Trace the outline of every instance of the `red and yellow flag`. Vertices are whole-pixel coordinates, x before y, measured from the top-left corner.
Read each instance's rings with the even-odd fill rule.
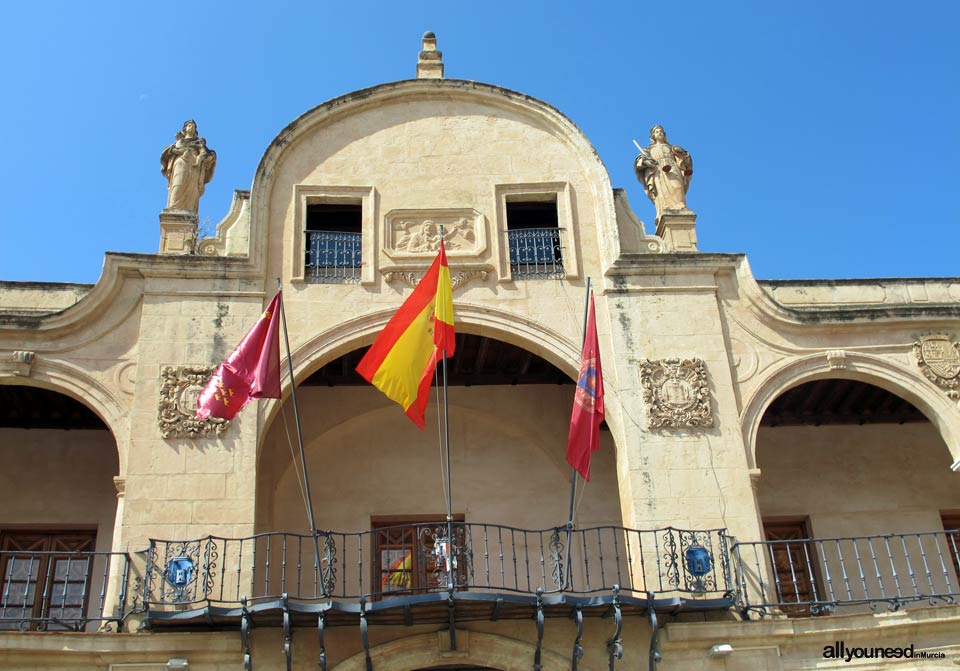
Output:
[[[199,396],[196,413],[199,418],[215,417],[231,420],[250,400],[258,398],[281,398],[279,347],[279,331],[281,295],[279,291],[260,318],[230,355],[218,368]]]
[[[424,416],[433,372],[444,351],[449,358],[455,353],[455,337],[451,281],[444,246],[441,240],[438,256],[413,292],[387,324],[356,368],[361,376],[402,407],[409,418],[420,428],[424,428]]]

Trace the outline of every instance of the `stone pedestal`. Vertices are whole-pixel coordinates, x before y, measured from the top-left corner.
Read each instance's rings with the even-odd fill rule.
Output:
[[[159,254],[193,254],[198,230],[198,217],[196,213],[185,211],[165,210],[160,213],[161,242],[160,242]]]
[[[658,217],[656,225],[656,235],[664,240],[667,252],[697,252],[697,240],[695,228],[696,214],[690,210],[667,210]]]

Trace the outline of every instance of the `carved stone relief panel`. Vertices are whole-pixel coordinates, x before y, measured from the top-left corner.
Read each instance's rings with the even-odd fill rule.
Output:
[[[438,209],[392,210],[385,215],[384,250],[393,259],[408,259],[429,257],[438,251],[442,228],[442,235],[448,255],[458,257],[477,257],[486,250],[486,234],[483,216],[475,210],[467,208],[463,209]]]
[[[669,428],[712,427],[714,422],[705,363],[700,358],[687,359],[674,358],[661,360],[641,359],[639,363],[643,396],[647,410],[649,428]]]
[[[942,334],[923,336],[914,344],[914,350],[920,369],[929,380],[947,392],[948,397],[954,400],[960,400],[960,344],[954,342],[950,336]]]
[[[158,419],[161,435],[165,438],[187,437],[195,438],[221,434],[229,427],[230,421],[218,418],[199,419],[196,415],[197,400],[205,385],[216,369],[216,366],[203,366],[188,365],[184,366],[165,366],[161,371],[161,384]]]

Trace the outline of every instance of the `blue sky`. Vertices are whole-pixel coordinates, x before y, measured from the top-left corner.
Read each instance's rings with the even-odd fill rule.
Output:
[[[185,119],[194,118],[218,157],[217,172],[201,203],[201,219],[216,223],[227,211],[233,189],[249,189],[258,160],[273,137],[290,121],[317,104],[352,90],[412,76],[423,30],[436,31],[449,77],[491,82],[543,99],[569,116],[593,142],[617,186],[626,188],[634,209],[652,233],[653,209],[633,175],[634,138],[643,142],[654,122],[665,125],[671,141],[691,151],[696,169],[687,202],[697,213],[701,251],[747,253],[756,276],[768,279],[927,276],[959,276],[960,50],[955,34],[960,18],[958,2],[708,2],[656,3],[635,1],[624,3],[370,3],[205,2],[185,7],[167,3],[16,3],[5,9],[0,117],[6,135],[0,171],[0,280],[95,282],[106,250],[155,253],[160,239],[157,216],[167,197],[158,157]]]

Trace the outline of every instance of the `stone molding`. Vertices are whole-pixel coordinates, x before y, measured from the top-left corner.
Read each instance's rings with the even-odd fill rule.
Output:
[[[684,359],[673,358],[660,360],[641,359],[639,363],[642,389],[648,417],[648,428],[705,428],[714,426],[706,365],[703,360],[696,358]]]
[[[453,290],[456,290],[462,286],[474,280],[478,279],[482,282],[486,280],[490,272],[489,268],[468,268],[451,273],[451,285]],[[426,271],[401,270],[395,269],[383,271],[383,277],[387,283],[402,282],[411,287],[416,287],[425,275]]]
[[[161,386],[158,410],[158,425],[163,438],[202,438],[213,434],[219,436],[228,429],[230,421],[214,417],[201,419],[196,416],[196,401],[204,386],[216,369],[215,366],[183,365],[179,366],[164,366],[161,371]]]
[[[951,336],[944,334],[935,334],[920,337],[914,344],[914,352],[919,368],[926,378],[945,391],[948,397],[954,400],[960,401],[960,344],[954,342]]]

